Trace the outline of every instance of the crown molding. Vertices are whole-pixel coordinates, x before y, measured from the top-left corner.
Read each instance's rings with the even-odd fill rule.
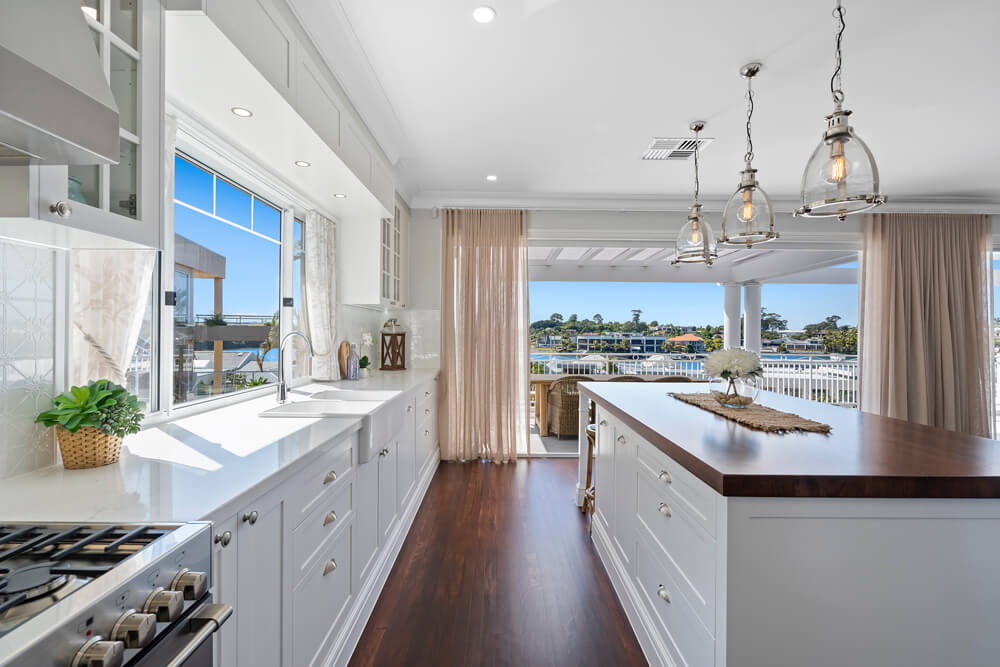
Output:
[[[515,208],[538,211],[558,210],[583,211],[684,212],[689,210],[691,203],[690,197],[679,198],[653,194],[626,195],[606,193],[584,194],[562,193],[534,193],[479,191],[420,191],[412,197],[413,208]],[[943,213],[969,213],[1000,214],[1000,198],[972,197],[920,197],[893,199],[890,194],[890,199],[878,212]],[[801,204],[797,198],[770,197],[776,214],[791,213]],[[707,197],[702,199],[703,211],[721,213],[729,197]]]

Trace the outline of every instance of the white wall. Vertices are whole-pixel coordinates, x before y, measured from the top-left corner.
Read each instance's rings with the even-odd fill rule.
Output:
[[[57,251],[45,248],[0,242],[0,478],[22,473],[54,463],[57,459],[53,432],[33,422],[36,415],[50,406],[55,384],[55,290]]]

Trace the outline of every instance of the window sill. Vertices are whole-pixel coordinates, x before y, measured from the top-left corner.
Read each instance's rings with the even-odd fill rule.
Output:
[[[216,396],[209,397],[173,408],[168,411],[160,411],[148,414],[143,420],[142,425],[143,430],[186,417],[196,415],[246,401],[256,399],[268,395],[275,395],[277,390],[277,383]],[[288,382],[289,389],[312,382],[310,377],[294,378]]]

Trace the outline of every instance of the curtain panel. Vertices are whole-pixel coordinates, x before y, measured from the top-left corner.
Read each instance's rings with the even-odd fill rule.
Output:
[[[527,453],[529,446],[528,404],[529,358],[528,325],[528,278],[525,213],[517,210],[444,210],[443,214],[441,348],[444,397],[440,420],[442,458],[446,460],[507,462],[515,460],[519,450]]]
[[[991,435],[993,423],[992,294],[991,224],[988,215],[893,214],[866,215],[860,278],[859,337],[862,411],[987,437]]]
[[[307,211],[303,233],[304,302],[303,309],[307,332],[312,344],[314,353],[308,366],[311,370],[311,377],[318,380],[338,380],[340,376],[336,339],[336,224],[316,211]],[[307,354],[296,358],[308,358]]]

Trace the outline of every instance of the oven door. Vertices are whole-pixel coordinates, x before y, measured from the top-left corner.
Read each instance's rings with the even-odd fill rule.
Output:
[[[233,608],[227,604],[215,604],[208,602],[207,595],[205,601],[195,607],[163,635],[157,638],[156,643],[137,657],[135,661],[129,663],[129,667],[191,667],[213,667],[212,635],[232,616]]]

